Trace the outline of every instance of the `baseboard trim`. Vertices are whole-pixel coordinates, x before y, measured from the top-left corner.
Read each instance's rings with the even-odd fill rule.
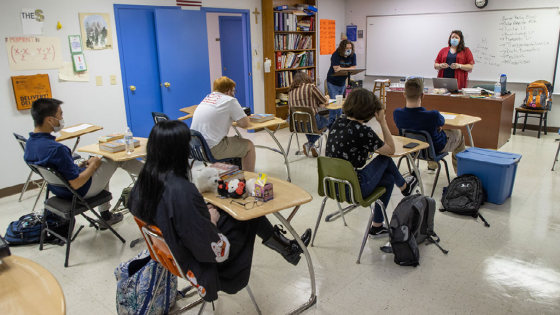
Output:
[[[2,198],[17,194],[20,194],[24,186],[24,183],[17,185],[0,189],[0,198]],[[26,191],[28,191],[34,189],[40,188],[42,186],[38,186],[30,182],[28,186]],[[40,180],[36,180],[34,181],[40,184],[42,183],[43,179],[38,179]]]
[[[539,126],[537,125],[533,125],[527,124],[525,129],[528,130],[533,130],[537,131],[539,130]],[[560,127],[555,127],[547,126],[546,130],[549,132],[557,133]],[[523,128],[523,124],[518,122],[516,130],[520,132]],[[542,132],[544,132],[544,125],[543,128]]]

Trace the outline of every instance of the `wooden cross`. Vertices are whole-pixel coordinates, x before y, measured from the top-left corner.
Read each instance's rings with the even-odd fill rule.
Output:
[[[254,12],[251,13],[255,14],[255,21],[257,25],[258,23],[258,16],[260,13],[256,7]]]

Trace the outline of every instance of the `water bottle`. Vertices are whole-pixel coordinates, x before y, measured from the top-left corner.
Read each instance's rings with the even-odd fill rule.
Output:
[[[124,137],[126,152],[129,155],[133,153],[134,151],[133,134],[130,129],[130,128],[127,127]]]
[[[507,86],[506,88],[507,82],[507,76],[505,74],[501,74],[500,78],[501,90],[502,95],[506,93],[507,93]]]
[[[496,83],[494,87],[494,97],[496,98],[501,96],[501,85],[499,81],[497,82]]]

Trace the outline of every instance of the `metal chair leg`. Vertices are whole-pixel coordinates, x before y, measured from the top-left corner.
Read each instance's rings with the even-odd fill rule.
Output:
[[[30,181],[33,174],[33,171],[30,171],[30,173],[26,181],[20,194],[19,200],[17,201],[21,202],[24,192],[26,191]]]
[[[299,138],[298,133],[296,133],[296,139],[298,151],[297,150],[296,155],[301,154]]]
[[[432,198],[435,191],[435,187],[436,188],[439,177],[439,175],[441,170],[441,166],[440,161],[437,161],[438,167],[435,178],[431,194],[431,196]]]
[[[360,261],[363,250],[367,241],[368,235],[372,224],[374,213],[374,207],[376,207],[372,204],[370,205],[371,213],[371,214],[368,220],[368,222],[366,226],[365,232],[360,250],[358,258],[356,262],[356,264],[360,264]]]
[[[318,228],[322,217],[326,202],[328,199],[328,197],[324,197],[317,220],[314,232],[312,237],[311,246],[312,248],[314,245],[314,240],[317,234]],[[560,149],[560,146],[559,147]]]
[[[443,160],[445,168],[448,181],[448,184],[450,184],[450,177],[448,168],[448,164],[446,160],[444,158]]]
[[[548,112],[545,112],[544,115],[544,134],[547,135],[547,120]]]
[[[337,202],[338,208],[341,216],[344,223],[344,226],[347,226],[347,224],[345,220],[344,213],[344,212],[339,202]]]
[[[206,305],[207,304],[206,301],[203,301],[202,305],[198,313],[200,315],[203,313]]]
[[[528,113],[525,113],[524,122],[524,123],[523,127],[522,132],[524,132],[526,128],[527,119],[528,117]]]
[[[560,150],[560,142],[559,143],[558,148],[556,154],[553,164],[551,171],[554,171],[554,167],[557,160],[558,162],[558,157]],[[558,138],[557,141],[560,141],[560,138],[559,140]]]
[[[516,133],[517,122],[519,117],[519,114],[516,110],[515,112],[515,118],[513,128],[513,135],[517,134]]]
[[[33,213],[35,209],[39,199],[40,199],[40,197],[47,184],[44,180],[39,191],[39,193],[37,197],[36,198],[34,205],[32,209],[32,211]]]
[[[540,138],[542,127],[543,118],[543,114],[541,112],[539,122],[538,137],[536,138]]]
[[[397,165],[397,169],[400,169],[400,165],[403,158],[406,158],[403,156],[399,158]]]
[[[248,284],[246,287],[246,289],[257,312],[257,314],[261,315],[262,314],[259,308],[257,302],[256,304],[256,299],[255,299],[249,286]]]
[[[291,143],[294,133],[293,131],[290,136],[290,137],[286,153],[287,157],[289,155],[290,147],[291,147]]]
[[[71,219],[70,217],[69,229],[67,238],[66,243],[66,255],[64,267],[68,267],[68,265],[70,250],[72,235],[73,230],[75,225],[75,217],[72,215]]]

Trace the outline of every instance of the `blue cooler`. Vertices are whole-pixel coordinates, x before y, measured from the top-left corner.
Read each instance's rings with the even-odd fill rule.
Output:
[[[511,196],[518,164],[522,156],[518,154],[490,150],[477,148],[469,148],[464,151],[457,154],[457,175],[472,174],[479,178],[488,194],[488,202],[499,204],[504,203],[507,198]]]

